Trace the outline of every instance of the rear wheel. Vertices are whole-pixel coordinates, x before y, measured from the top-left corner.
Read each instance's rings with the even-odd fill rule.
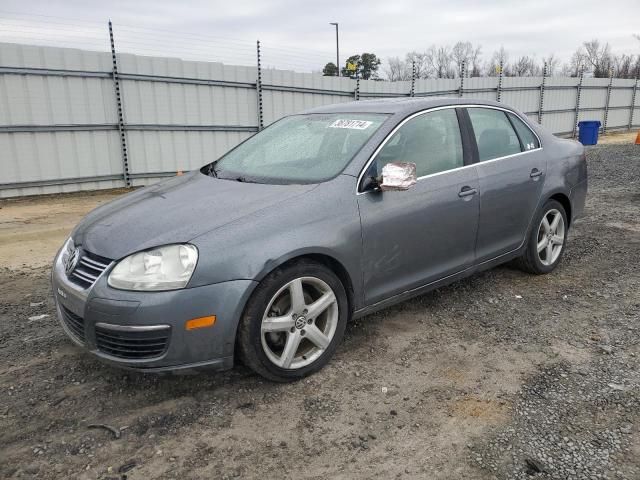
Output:
[[[548,273],[555,269],[559,263],[563,253],[568,231],[568,223],[564,206],[555,200],[549,200],[538,213],[534,221],[533,227],[530,233],[526,248],[523,254],[518,260],[519,266],[525,271],[536,274],[543,274]]]
[[[239,327],[237,344],[241,358],[246,365],[266,378],[277,381],[292,381],[306,376],[322,368],[331,358],[343,336],[348,316],[348,302],[344,287],[336,275],[326,266],[305,259],[274,271],[261,282],[249,301]]]

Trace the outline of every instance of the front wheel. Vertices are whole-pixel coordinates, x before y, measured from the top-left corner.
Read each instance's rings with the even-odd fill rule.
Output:
[[[554,200],[549,200],[539,211],[534,220],[533,227],[530,233],[526,248],[523,254],[518,260],[519,266],[527,272],[537,274],[546,274],[555,269],[559,263],[563,254],[568,232],[568,224],[566,212],[562,204]]]
[[[345,289],[338,277],[327,267],[318,263],[302,260],[274,271],[263,280],[250,298],[239,326],[237,344],[242,361],[257,373],[271,380],[284,382],[299,379],[317,371],[330,360],[343,336],[348,316],[348,303]]]

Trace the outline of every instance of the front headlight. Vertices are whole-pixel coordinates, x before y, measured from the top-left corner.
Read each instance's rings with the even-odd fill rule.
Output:
[[[76,249],[72,238],[69,237],[61,249],[59,253],[59,258],[62,264],[66,266],[68,258],[72,253]]]
[[[173,290],[184,288],[190,280],[196,265],[198,257],[198,252],[195,246],[187,244],[179,244],[160,247],[150,250],[133,254],[121,260],[111,272],[108,278],[108,284],[114,288],[126,290],[151,291]]]

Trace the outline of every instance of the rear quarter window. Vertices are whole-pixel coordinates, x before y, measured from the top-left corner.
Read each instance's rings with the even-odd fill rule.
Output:
[[[512,113],[507,114],[513,125],[521,141],[524,151],[536,149],[540,147],[539,141],[536,136],[532,131],[519,117]]]

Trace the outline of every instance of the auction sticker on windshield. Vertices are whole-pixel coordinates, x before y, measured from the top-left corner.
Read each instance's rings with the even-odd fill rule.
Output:
[[[327,127],[332,128],[341,128],[352,129],[363,130],[369,127],[374,122],[368,121],[358,120],[340,119],[336,119],[332,124]]]

